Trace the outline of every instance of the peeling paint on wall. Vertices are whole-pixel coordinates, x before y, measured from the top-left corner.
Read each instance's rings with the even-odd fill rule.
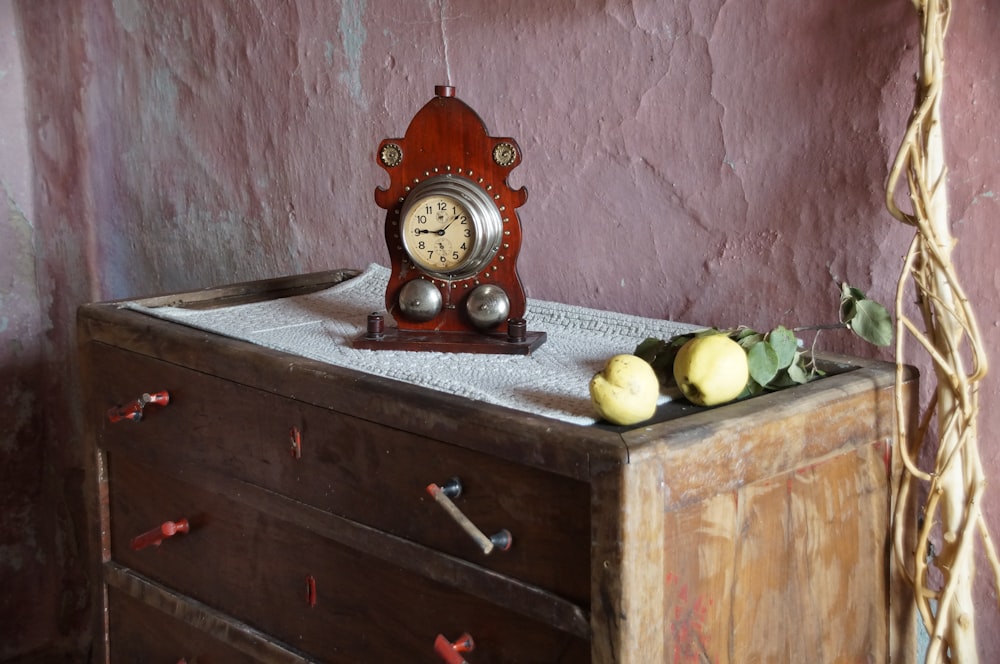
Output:
[[[126,32],[132,32],[138,29],[144,20],[145,8],[146,4],[141,0],[113,0],[112,4],[115,16],[119,23]]]
[[[363,19],[365,11],[365,0],[344,0],[340,3],[341,11],[338,27],[342,42],[342,46],[348,63],[348,68],[339,74],[339,80],[347,88],[352,100],[363,110],[367,111],[368,103],[362,87],[361,72],[363,50],[367,37]]]

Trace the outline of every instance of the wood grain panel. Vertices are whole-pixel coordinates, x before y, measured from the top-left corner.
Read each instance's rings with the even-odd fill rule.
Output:
[[[663,613],[668,624],[667,651],[671,662],[733,664],[738,662],[855,661],[887,661],[888,631],[886,621],[888,584],[885,560],[887,524],[886,497],[888,482],[882,443],[876,444],[726,493],[666,515],[665,544],[668,563],[663,581],[667,589]]]

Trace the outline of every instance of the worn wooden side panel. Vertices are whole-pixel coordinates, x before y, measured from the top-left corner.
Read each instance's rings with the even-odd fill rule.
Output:
[[[732,490],[876,440],[891,441],[894,435],[893,376],[892,365],[881,364],[862,368],[791,389],[700,412],[654,427],[627,432],[624,437],[629,447],[629,463],[641,463],[646,459],[654,459],[670,468],[685,470],[670,474],[668,502],[675,507],[695,503],[716,493]]]
[[[591,503],[592,508],[591,527],[591,646],[593,662],[616,662],[623,646],[621,634],[622,612],[621,606],[622,580],[618,574],[624,555],[622,534],[623,516],[618,508],[622,501],[622,477],[624,467],[595,476],[592,486]]]
[[[623,563],[621,574],[623,581],[623,611],[626,626],[623,663],[634,664],[663,661],[662,638],[664,627],[661,613],[656,608],[663,605],[663,574],[667,554],[661,545],[664,535],[661,514],[662,507],[657,499],[662,495],[663,480],[661,467],[651,464],[640,466],[630,465],[625,467],[625,497],[623,508],[624,535],[631,552]]]
[[[594,663],[645,664],[664,661],[665,627],[660,608],[664,603],[664,574],[667,552],[662,544],[666,536],[662,511],[663,468],[656,464],[622,466],[618,472],[605,474],[595,480],[594,499],[595,515],[592,519],[594,534],[592,593],[592,650]]]
[[[660,581],[664,587],[665,650],[668,656],[664,661],[680,663],[712,662],[718,664],[730,661],[728,637],[738,621],[748,620],[753,623],[753,616],[734,615],[732,603],[727,601],[736,582],[734,566],[738,544],[738,521],[739,497],[735,491],[718,495],[695,506],[664,514],[664,547],[668,560]]]
[[[664,546],[668,562],[662,582],[665,589],[666,660],[680,664],[712,663],[836,661],[885,662],[888,642],[886,548],[888,483],[882,443],[876,443],[712,498],[665,515]]]
[[[881,442],[745,490],[739,513],[740,546],[736,562],[734,605],[744,615],[757,617],[753,626],[746,621],[732,634],[734,658],[741,652],[771,653],[782,661],[885,661],[887,642],[887,584],[885,558],[887,539],[888,476]],[[767,544],[774,541],[786,543],[784,547]]]
[[[92,593],[93,608],[90,614],[89,627],[93,639],[91,647],[90,660],[93,664],[108,664],[110,656],[109,649],[108,598],[102,575],[103,564],[110,558],[109,522],[110,518],[105,456],[93,443],[96,438],[96,422],[84,416],[82,423],[85,440],[84,469],[85,479],[83,490],[87,520],[86,542],[88,547],[87,584]],[[86,335],[78,330],[78,338],[81,385],[82,408],[84,412],[93,408],[94,400],[92,377],[94,370],[90,355],[84,351],[87,345]]]

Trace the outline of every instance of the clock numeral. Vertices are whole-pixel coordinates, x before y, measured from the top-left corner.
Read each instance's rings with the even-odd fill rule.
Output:
[[[416,220],[418,224],[426,224],[427,222],[427,216],[423,215],[417,215]]]
[[[438,201],[438,205],[437,206],[439,211],[446,211],[447,209],[447,203],[444,201]]]

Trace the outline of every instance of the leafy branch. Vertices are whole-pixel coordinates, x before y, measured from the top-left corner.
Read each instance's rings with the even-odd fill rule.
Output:
[[[662,384],[672,382],[674,360],[681,347],[693,338],[715,334],[723,334],[734,340],[746,351],[750,378],[741,398],[803,384],[825,374],[815,365],[813,348],[807,349],[804,341],[795,333],[833,329],[848,329],[870,343],[885,347],[893,342],[893,324],[887,309],[877,302],[868,298],[858,289],[843,283],[840,298],[840,322],[793,328],[779,326],[764,334],[746,326],[725,329],[709,328],[664,339],[648,338],[641,342],[633,352],[648,362],[655,370]]]

